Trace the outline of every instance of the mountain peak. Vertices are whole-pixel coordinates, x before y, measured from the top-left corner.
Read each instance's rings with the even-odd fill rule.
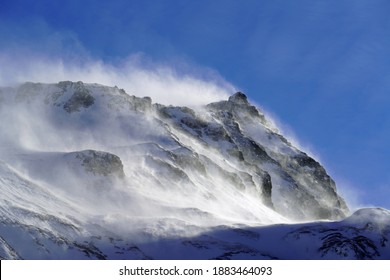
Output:
[[[243,93],[241,92],[237,92],[228,98],[229,101],[234,103],[244,105],[248,104],[247,96]]]
[[[295,256],[321,258],[377,258],[389,255],[389,248],[381,240],[390,239],[389,229],[379,227],[381,221],[388,222],[390,213],[382,211],[372,211],[355,214],[356,218],[332,224],[319,221],[310,225],[278,225],[285,223],[323,219],[338,220],[348,215],[349,209],[337,192],[335,183],[319,163],[292,145],[268,123],[263,113],[248,101],[245,93],[237,92],[229,98],[200,107],[167,106],[162,104],[152,104],[152,99],[128,95],[123,89],[96,84],[61,82],[57,84],[30,83],[14,88],[0,89],[0,119],[7,121],[0,122],[0,191],[6,199],[0,200],[0,226],[7,235],[0,236],[0,258],[38,258],[42,259],[65,258],[180,258],[184,256],[218,259],[233,256],[240,258],[290,258]],[[157,248],[176,243],[177,255],[165,255]],[[300,239],[305,244],[296,256],[295,245]],[[274,235],[269,232],[277,232],[280,239],[274,243]],[[207,255],[197,249],[208,247]],[[264,242],[257,242],[259,236],[266,238]],[[137,244],[150,249],[143,252]],[[275,224],[273,228],[263,226]],[[27,242],[25,236],[32,237]]]

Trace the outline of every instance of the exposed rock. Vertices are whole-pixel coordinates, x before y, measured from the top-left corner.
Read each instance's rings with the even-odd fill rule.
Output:
[[[122,178],[124,177],[123,165],[121,160],[118,156],[106,152],[91,150],[87,150],[78,152],[71,153],[80,161],[86,172],[89,172],[95,175],[111,176],[112,175]]]
[[[166,181],[170,183],[169,186],[176,185],[183,187],[187,187],[189,184],[193,185],[190,179],[186,173],[181,169],[171,164],[157,158],[150,156],[145,156],[145,164],[154,170],[152,175],[161,180],[165,179]]]
[[[229,97],[228,101],[238,104],[244,105],[248,105],[248,102],[247,97],[244,93],[240,92],[238,92]]]
[[[78,82],[74,84],[72,84],[74,87],[74,92],[70,99],[63,105],[64,110],[68,112],[69,113],[80,111],[81,108],[87,108],[94,104],[95,98],[91,95],[89,91],[84,85],[82,82]]]
[[[364,236],[358,235],[353,237],[349,237],[340,232],[334,232],[330,233],[322,238],[323,243],[319,250],[322,254],[322,256],[326,256],[332,253],[344,258],[361,260],[364,259],[374,259],[380,255],[378,250],[374,242],[368,238]]]
[[[152,99],[149,97],[144,97],[140,98],[135,96],[130,96],[130,105],[129,107],[133,110],[143,112],[151,110],[152,106]]]

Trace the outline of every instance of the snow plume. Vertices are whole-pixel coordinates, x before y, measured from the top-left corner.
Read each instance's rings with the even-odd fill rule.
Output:
[[[14,88],[0,88],[0,117],[3,121],[0,125],[0,157],[18,171],[26,182],[32,182],[44,190],[77,206],[80,220],[95,219],[107,224],[107,228],[128,231],[128,227],[120,225],[123,219],[134,220],[137,226],[144,227],[137,219],[162,219],[169,224],[171,220],[186,224],[181,221],[189,221],[198,226],[243,222],[252,223],[267,223],[288,221],[280,215],[262,204],[259,198],[237,191],[234,185],[234,180],[227,182],[217,165],[207,166],[208,161],[198,162],[208,171],[205,176],[198,178],[196,169],[193,174],[171,160],[172,154],[177,150],[175,157],[183,157],[184,161],[193,160],[187,149],[181,146],[161,124],[153,118],[154,111],[146,109],[141,114],[136,110],[121,110],[121,101],[134,100],[117,88],[91,84],[65,82],[52,84],[26,83]],[[70,100],[77,86],[88,89],[93,95],[95,102],[92,106],[79,111],[67,112],[62,102]],[[119,180],[114,176],[104,176],[113,168],[119,170],[123,167],[123,173]],[[189,142],[195,150],[200,150],[203,146],[196,142]],[[118,163],[111,155],[118,156],[123,165],[120,169]],[[213,154],[210,150],[201,151],[210,158]],[[137,98],[138,102],[148,103],[147,99]],[[227,174],[232,176],[235,169],[231,168]],[[213,160],[220,161],[216,151]],[[183,142],[186,136],[180,137]]]
[[[110,86],[117,86],[126,90],[130,94],[141,96],[150,96],[154,102],[169,105],[200,105],[224,99],[236,91],[234,87],[213,70],[178,62],[179,67],[170,65],[166,63],[159,63],[152,61],[141,54],[134,54],[116,63],[102,61],[86,57],[66,58],[50,57],[40,54],[32,54],[25,51],[13,52],[0,52],[0,85],[7,86],[27,81],[50,83],[67,80],[102,84]]]

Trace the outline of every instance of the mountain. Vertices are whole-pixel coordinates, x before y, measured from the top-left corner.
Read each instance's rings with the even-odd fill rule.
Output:
[[[390,236],[390,212],[385,209],[361,209],[351,215],[345,202],[338,193],[334,182],[320,163],[290,143],[257,107],[251,105],[244,93],[237,92],[226,100],[191,108],[153,103],[150,97],[138,97],[127,94],[122,88],[65,81],[55,84],[25,83],[14,87],[0,88],[0,212],[0,258],[7,259],[322,259],[390,259],[390,251],[387,241]]]

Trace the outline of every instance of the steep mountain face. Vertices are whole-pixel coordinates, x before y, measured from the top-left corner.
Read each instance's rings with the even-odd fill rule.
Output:
[[[338,220],[348,216],[348,209],[344,201],[338,194],[334,182],[317,161],[295,147],[274,128],[259,109],[251,105],[243,93],[235,93],[229,99],[194,108],[170,106],[153,103],[149,97],[141,98],[129,95],[120,88],[78,82],[61,82],[57,84],[25,83],[15,88],[0,88],[0,190],[0,257],[9,259],[88,258],[126,258],[130,259],[197,258],[385,258],[389,229],[381,226],[381,218],[369,222],[371,215],[363,215],[369,226],[356,226],[347,219],[343,222],[319,222],[301,225],[292,222],[320,220]],[[298,239],[309,239],[309,249],[296,253],[296,257],[290,253]],[[388,220],[389,211],[369,209],[365,211]],[[173,247],[178,250],[159,252],[156,248]],[[270,236],[279,237],[281,242],[272,241]]]

